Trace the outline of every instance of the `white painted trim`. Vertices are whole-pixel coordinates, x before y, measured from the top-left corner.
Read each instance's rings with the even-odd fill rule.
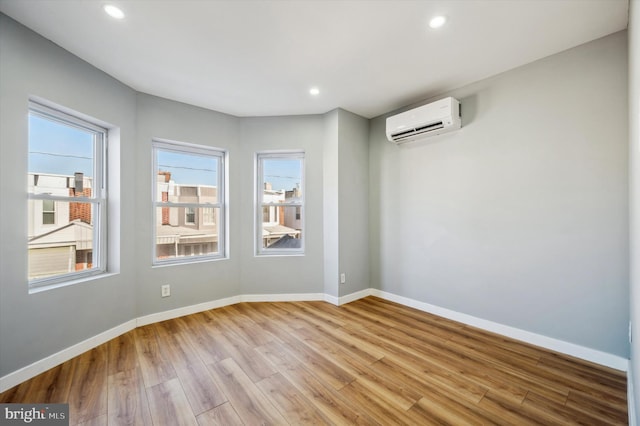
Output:
[[[347,295],[339,297],[321,293],[265,294],[239,295],[143,316],[129,321],[81,342],[0,378],[0,393],[66,361],[137,327],[209,310],[244,302],[324,301],[339,306],[372,295],[423,311],[509,337],[518,340],[586,360],[615,369],[628,372],[629,401],[634,401],[631,397],[633,392],[629,360],[618,356],[501,324],[479,318],[380,290],[369,288]],[[635,407],[629,406],[630,425],[632,417],[635,425]]]
[[[296,294],[264,294],[244,295],[240,296],[240,302],[281,302],[304,301],[321,301],[325,300],[325,294],[321,293],[301,293]]]
[[[167,311],[151,314],[137,319],[137,326],[142,326],[183,316],[244,302],[275,302],[298,301],[323,301],[325,295],[321,293],[299,293],[297,294],[255,294],[234,296],[222,299],[215,300],[199,304],[187,306]]]
[[[354,301],[371,295],[373,289],[369,288],[353,293],[339,297],[337,305],[341,305],[349,303]]]
[[[215,300],[203,303],[188,306],[152,314],[137,318],[136,321],[136,326],[138,327],[184,316],[196,313],[218,308],[234,304],[241,302],[241,296],[233,296],[227,298]]]
[[[622,371],[628,371],[629,360],[625,358],[586,347],[505,325],[458,312],[376,289],[372,289],[372,295],[407,306],[492,332],[541,347]]]
[[[338,306],[339,304],[339,298],[335,296],[327,294],[324,294],[324,301],[325,301],[334,305]]]
[[[136,326],[136,320],[131,320],[62,350],[58,352],[4,376],[0,378],[0,393],[5,391],[50,369],[81,354],[94,348],[135,328]]]

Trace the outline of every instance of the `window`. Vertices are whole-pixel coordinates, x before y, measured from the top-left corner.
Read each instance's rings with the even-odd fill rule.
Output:
[[[42,201],[42,221],[43,225],[50,225],[55,224],[55,201],[53,200],[46,199]]]
[[[256,197],[256,255],[295,255],[304,253],[304,152],[295,152],[273,152],[257,153],[256,158],[257,184]]]
[[[38,287],[67,281],[101,273],[106,270],[106,191],[105,172],[107,130],[83,119],[30,101],[28,121],[29,132],[28,137],[28,277],[30,287]]]
[[[153,263],[156,265],[181,263],[222,258],[226,257],[225,246],[226,215],[225,194],[225,168],[226,152],[209,147],[176,142],[155,140],[153,144],[153,197],[154,225]]]
[[[185,222],[187,224],[194,224],[195,226],[195,217],[196,215],[195,208],[191,207],[186,207],[185,210],[186,211]]]

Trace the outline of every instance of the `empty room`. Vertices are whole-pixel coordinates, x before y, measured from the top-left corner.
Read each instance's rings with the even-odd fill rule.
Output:
[[[0,424],[95,425],[208,425],[637,424],[640,353],[640,0],[161,0],[0,0]]]

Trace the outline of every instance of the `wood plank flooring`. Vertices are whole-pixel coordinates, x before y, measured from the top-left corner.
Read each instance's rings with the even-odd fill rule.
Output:
[[[137,328],[0,394],[0,402],[69,403],[71,425],[199,425],[316,424],[417,425],[440,424],[464,425],[587,424],[627,424],[626,374],[545,350],[373,297],[369,297],[339,307],[323,302],[243,303]]]

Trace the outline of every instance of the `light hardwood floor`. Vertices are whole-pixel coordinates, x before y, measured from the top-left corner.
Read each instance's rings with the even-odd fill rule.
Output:
[[[528,424],[627,424],[626,381],[624,373],[554,353],[374,297],[369,297],[338,307],[322,302],[243,303],[137,328],[1,394],[0,402],[69,402],[71,424],[102,425],[152,425],[364,424],[368,425],[487,424],[521,425]]]

